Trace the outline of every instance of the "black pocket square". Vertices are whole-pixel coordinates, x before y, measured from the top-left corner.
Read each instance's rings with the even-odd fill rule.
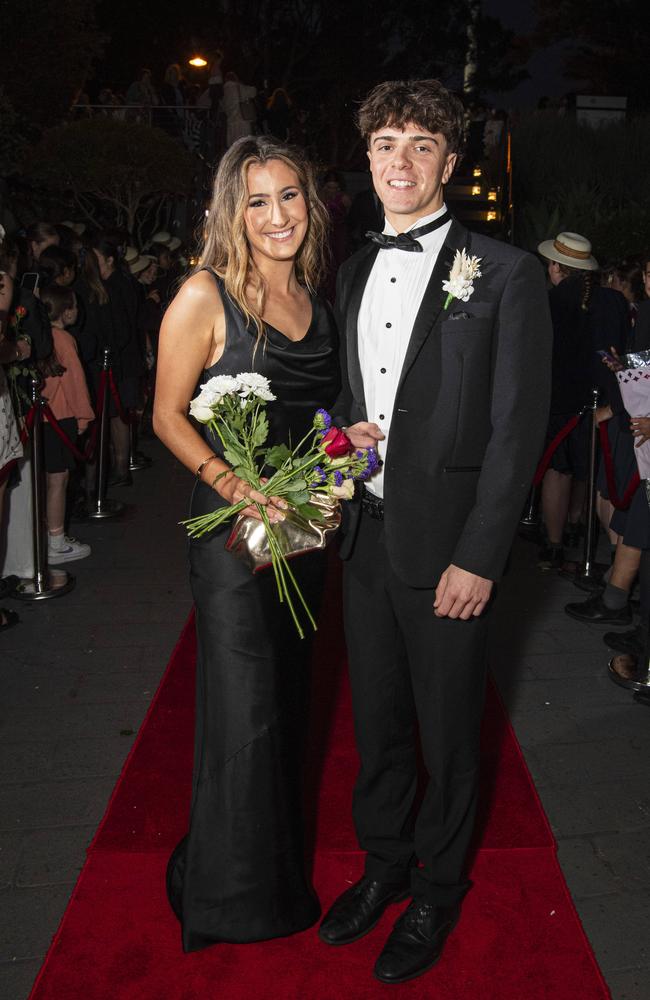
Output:
[[[457,311],[450,314],[449,319],[452,320],[468,320],[474,318],[470,314],[464,311]]]

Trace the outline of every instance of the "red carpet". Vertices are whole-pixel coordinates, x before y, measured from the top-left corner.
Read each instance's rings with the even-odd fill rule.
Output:
[[[194,638],[191,619],[183,632],[91,847],[74,893],[33,990],[31,1000],[353,1000],[371,1000],[388,996],[427,1000],[602,1000],[609,995],[570,899],[556,859],[554,841],[515,738],[495,692],[489,691],[483,734],[484,764],[483,794],[471,875],[475,886],[466,898],[461,921],[436,968],[418,980],[396,987],[384,986],[372,978],[371,968],[399,910],[391,908],[371,935],[345,948],[331,949],[319,942],[314,929],[292,937],[254,945],[220,945],[186,956],[181,952],[179,928],[164,895],[164,877],[168,854],[185,830],[191,780]],[[309,775],[311,836],[315,849],[314,882],[324,908],[362,872],[362,859],[356,849],[350,817],[351,790],[356,763],[335,596],[331,598],[329,633],[320,631],[315,667],[313,743]]]

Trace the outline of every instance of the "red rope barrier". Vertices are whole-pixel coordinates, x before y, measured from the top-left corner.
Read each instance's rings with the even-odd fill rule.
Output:
[[[119,417],[127,425],[135,422],[135,415],[129,414],[124,410],[114,378],[112,369],[108,369],[108,376],[110,389]]]
[[[80,451],[67,435],[54,416],[49,406],[46,403],[43,407],[43,414],[52,428],[63,443],[71,452],[78,461],[86,461],[87,455]]]
[[[603,455],[608,491],[610,503],[618,510],[627,510],[640,483],[640,478],[638,470],[634,472],[622,498],[618,497],[615,478],[615,474],[612,457],[607,425],[609,421],[602,421],[599,426],[600,441]]]
[[[581,413],[574,415],[560,431],[556,435],[548,445],[538,465],[533,481],[533,486],[536,487],[540,485],[548,468],[553,455],[562,442],[571,432],[576,426],[586,411],[582,411]]]

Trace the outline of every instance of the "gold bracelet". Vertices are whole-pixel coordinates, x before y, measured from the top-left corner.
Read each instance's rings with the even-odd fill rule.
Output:
[[[212,454],[202,462],[197,469],[195,475],[197,479],[200,478],[201,474],[203,470],[210,462],[218,457],[216,454]]]

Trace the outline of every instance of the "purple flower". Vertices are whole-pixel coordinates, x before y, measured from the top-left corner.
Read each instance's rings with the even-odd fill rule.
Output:
[[[377,451],[373,448],[369,448],[366,453],[367,466],[371,474],[373,472],[378,468],[379,462]]]
[[[327,480],[327,476],[323,469],[319,466],[315,466],[313,469],[313,473],[315,478],[315,482],[320,484],[324,484]]]
[[[314,429],[326,432],[332,427],[332,419],[329,413],[324,408],[319,408],[316,412],[313,421],[313,425]]]
[[[344,476],[340,470],[335,470],[334,475],[334,485],[338,487],[342,485],[344,480]]]

